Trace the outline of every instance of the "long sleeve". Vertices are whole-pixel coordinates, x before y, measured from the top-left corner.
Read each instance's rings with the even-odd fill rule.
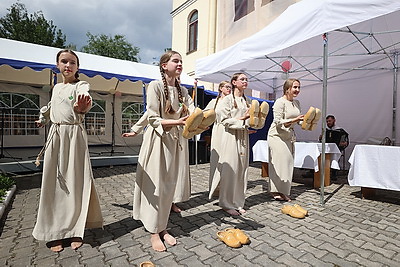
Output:
[[[144,128],[148,125],[149,121],[148,120],[148,115],[147,110],[141,117],[131,128],[131,132],[140,133],[142,132]]]
[[[49,123],[50,119],[50,114],[51,102],[50,102],[45,106],[43,106],[40,110],[39,115],[39,119],[40,123],[44,125],[48,123]]]
[[[239,117],[243,116],[247,108],[245,100],[237,97],[236,100],[238,106],[236,109],[234,106],[234,100],[232,95],[227,96],[220,100],[221,103],[218,110],[220,114],[220,121],[226,128],[238,130],[244,130],[248,128],[247,120],[240,120]]]

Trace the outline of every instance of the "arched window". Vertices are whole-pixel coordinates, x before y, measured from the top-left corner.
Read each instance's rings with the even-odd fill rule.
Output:
[[[189,39],[188,48],[188,53],[193,52],[197,50],[198,32],[198,13],[197,11],[193,11],[189,17],[188,24]]]
[[[39,95],[31,94],[16,93],[6,92],[0,94],[0,119],[2,130],[2,135],[39,135],[39,131],[35,124],[35,121],[38,117],[39,109]]]
[[[131,129],[131,128],[141,117],[144,113],[144,107],[143,103],[122,102],[122,132],[125,133],[129,133]]]

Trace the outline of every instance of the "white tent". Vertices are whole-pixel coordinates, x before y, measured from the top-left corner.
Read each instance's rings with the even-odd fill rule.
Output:
[[[88,81],[91,85],[92,96],[96,99],[105,101],[105,135],[89,135],[89,144],[109,144],[113,142],[118,145],[135,144],[140,144],[141,138],[121,138],[122,114],[121,108],[123,102],[144,102],[145,85],[153,80],[161,78],[158,66],[133,62],[77,52],[80,62],[80,79]],[[53,72],[57,71],[55,67],[55,56],[61,49],[11,40],[0,38],[0,92],[22,93],[40,95],[40,107],[49,101],[49,93],[50,87],[53,83]],[[34,146],[43,145],[43,135],[10,135],[4,138],[5,147]],[[181,74],[181,84],[191,87],[195,80],[186,74]],[[61,79],[60,73],[57,80]],[[115,141],[111,140],[115,137]]]
[[[34,84],[42,85],[49,84],[51,77],[48,70],[55,70],[55,56],[61,49],[12,40],[0,38],[0,81]],[[122,93],[141,96],[143,93],[142,88],[130,88],[123,82],[128,81],[134,82],[139,81],[144,83],[148,83],[153,80],[161,78],[158,66],[122,60],[84,53],[76,52],[80,60],[80,71],[91,84],[95,91],[103,91],[107,92],[111,89],[116,89]],[[189,86],[193,85],[193,78],[184,73],[181,77],[182,84]],[[20,72],[10,71],[10,67],[21,70]]]
[[[400,0],[304,0],[290,6],[277,18],[262,30],[230,47],[204,58],[200,59],[196,62],[196,75],[201,81],[218,82],[226,79],[236,72],[245,72],[249,78],[249,88],[269,92],[278,92],[277,97],[281,96],[282,84],[287,77],[297,78],[301,80],[302,90],[298,98],[305,112],[309,106],[323,107],[328,114],[335,114],[337,123],[349,132],[351,145],[367,142],[371,137],[382,138],[388,136],[395,140],[400,121],[395,115],[398,101],[397,88],[398,55],[400,47]],[[327,32],[327,66],[326,70],[327,94],[327,103],[323,103],[324,65],[324,40],[321,36]],[[321,131],[308,132],[296,130],[297,139],[301,141],[316,141]]]

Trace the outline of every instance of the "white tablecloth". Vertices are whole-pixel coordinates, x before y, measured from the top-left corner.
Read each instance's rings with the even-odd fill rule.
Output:
[[[294,167],[299,168],[314,169],[315,173],[319,171],[318,162],[318,158],[322,151],[322,143],[317,143],[295,142],[295,148]],[[253,147],[253,161],[268,162],[268,145],[267,140],[259,140]],[[325,152],[331,154],[331,168],[340,169],[338,162],[340,158],[341,154],[336,144],[332,143],[327,143]]]
[[[400,147],[375,145],[356,145],[349,159],[349,163],[351,164],[348,176],[349,185],[353,186],[357,186],[393,190],[400,191]]]

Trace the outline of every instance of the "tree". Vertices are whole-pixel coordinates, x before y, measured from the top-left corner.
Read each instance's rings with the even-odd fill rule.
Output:
[[[51,20],[46,20],[42,12],[39,11],[29,15],[24,4],[17,2],[7,9],[10,12],[0,19],[0,37],[10,39],[32,43],[55,47],[62,48],[65,46],[66,38],[62,31],[55,26]]]
[[[134,46],[125,40],[125,36],[121,35],[116,35],[113,37],[102,34],[98,35],[94,35],[89,32],[86,34],[89,40],[88,39],[88,44],[82,47],[82,52],[104,56],[125,60],[136,62],[141,61],[138,55],[140,48]]]

